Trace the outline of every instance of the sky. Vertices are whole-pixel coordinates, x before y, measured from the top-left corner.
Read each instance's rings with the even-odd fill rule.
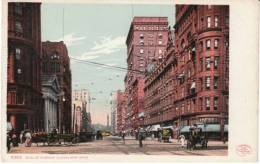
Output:
[[[127,67],[126,59],[127,55],[125,42],[133,16],[164,16],[168,17],[169,24],[172,27],[174,20],[174,5],[137,5],[125,4],[123,5],[117,4],[60,4],[42,3],[42,20],[41,24],[42,28],[42,41],[64,41],[67,47],[69,56],[73,58],[106,64],[112,66]],[[72,89],[87,89],[90,93],[92,99],[90,106],[90,110],[93,123],[98,123],[106,125],[107,114],[111,114],[111,106],[110,102],[111,98],[111,93],[120,90],[124,91],[124,78],[127,71],[122,71],[110,69],[100,66],[77,62],[71,59]]]

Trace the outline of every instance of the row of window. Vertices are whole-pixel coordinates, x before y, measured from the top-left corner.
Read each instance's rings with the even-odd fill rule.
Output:
[[[14,104],[23,105],[25,103],[24,99],[24,95],[21,93],[12,92],[8,92],[7,99],[7,103],[10,104]]]
[[[206,57],[205,60],[205,70],[210,70],[211,69],[211,65],[213,62],[214,69],[218,69],[219,61],[219,56],[215,56],[213,61],[212,62],[211,57]],[[203,71],[204,66],[203,63],[203,58],[200,58],[200,71]]]
[[[24,104],[29,103],[33,105],[40,105],[41,103],[42,98],[41,100],[41,98],[33,95],[29,96],[30,95],[25,93],[27,92],[19,91],[21,92],[12,91],[8,92],[7,97],[7,104],[26,105]],[[30,101],[30,102],[28,101],[29,99]]]
[[[211,16],[207,16],[207,28],[211,28],[212,24],[212,18],[211,20],[212,17]],[[214,27],[218,27],[219,25],[219,19],[217,15],[215,15],[214,18]],[[201,21],[201,25],[203,28],[204,24],[204,19],[202,16]]]
[[[144,54],[144,49],[140,48],[142,49],[139,50],[140,54]],[[158,52],[160,54],[164,53],[163,52],[162,49],[159,49]],[[148,53],[151,53],[151,51],[148,51]]]
[[[211,46],[212,42],[211,44],[211,39],[207,39],[206,41],[205,48],[207,50],[211,50],[212,44]],[[219,39],[214,39],[214,49],[218,49],[219,47]],[[202,52],[204,48],[203,47],[203,41],[200,41],[200,52]],[[181,42],[181,47],[184,48],[185,48],[186,44],[185,45],[185,41],[183,38]],[[195,46],[194,49],[192,50],[195,50]]]
[[[210,50],[212,46],[211,43],[211,39],[207,39],[206,42],[205,48],[206,50]],[[218,49],[219,45],[219,39],[214,39],[214,49]],[[203,41],[200,41],[200,50],[202,53],[203,49]]]
[[[218,109],[219,103],[219,98],[216,96],[212,97],[200,97],[199,100],[200,105],[199,103],[200,112],[201,111],[206,110],[212,110],[210,109],[216,110]],[[186,108],[188,112],[189,111],[191,110],[191,102],[188,102],[186,103],[188,104],[184,103],[186,104],[183,103],[180,107],[180,108],[177,107],[175,108],[176,112],[179,112],[179,109],[181,113],[184,113],[184,111]],[[196,100],[195,98],[192,102],[193,102],[192,105],[194,108],[196,105]],[[213,106],[209,105],[212,103],[210,102],[213,102]],[[161,105],[159,103],[155,105]],[[152,106],[153,108],[155,107],[153,106]],[[160,108],[159,106],[157,107]]]
[[[205,88],[206,89],[210,89],[211,87],[211,79],[213,79],[209,76],[207,76],[206,78],[205,76],[205,79],[204,83],[203,82],[203,78],[199,78],[201,86],[201,90],[203,90],[203,84],[204,84]],[[219,77],[218,76],[214,76],[213,81],[213,87],[214,89],[218,89],[219,81]]]
[[[208,96],[204,97],[200,97],[199,100],[199,109],[200,111],[207,110],[218,110],[219,104],[219,97],[217,96],[209,97],[211,96]],[[187,106],[185,102],[180,107],[180,109],[177,107],[175,108],[177,113],[180,110],[181,113],[184,113],[185,108],[186,109],[189,111],[191,110],[191,107],[195,107],[196,105],[196,99],[192,99],[194,100],[190,102],[187,102]],[[150,108],[149,106],[145,107],[150,110],[156,107],[159,108],[166,103],[167,105],[168,100],[165,100],[160,103],[158,102],[154,104],[151,104]],[[226,103],[228,104],[228,100]],[[211,105],[212,102],[212,107]],[[227,108],[227,105],[226,106]]]
[[[214,19],[214,23],[213,25],[212,22],[212,17],[211,16],[207,16],[207,28],[210,28],[214,25],[214,27],[219,27],[219,18],[216,14],[213,18]],[[229,27],[229,16],[225,16],[225,20],[223,21],[227,27],[228,25]],[[202,16],[201,21],[201,27],[204,27],[204,19]]]
[[[210,110],[212,107],[210,106],[211,102],[212,101],[213,101],[213,109],[216,110],[218,109],[218,99],[219,101],[218,97],[214,96],[216,97],[201,97],[199,98],[200,104],[200,110],[203,111],[205,106],[205,110]],[[203,105],[203,98],[204,100],[204,104],[206,105]]]
[[[158,33],[158,38],[160,39],[164,38],[163,37],[162,33]],[[144,39],[144,34],[142,33],[138,36],[140,36],[140,39]],[[153,38],[153,34],[148,34],[148,38]]]
[[[149,40],[148,43],[151,47],[153,45],[153,41]],[[144,40],[140,40],[139,44],[143,46],[144,44]],[[162,40],[158,40],[158,45],[162,45]]]

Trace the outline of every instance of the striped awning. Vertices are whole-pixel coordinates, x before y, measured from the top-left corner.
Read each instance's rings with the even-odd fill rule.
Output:
[[[208,124],[204,126],[205,125],[202,124],[198,125],[198,128],[201,128],[203,132],[220,132],[220,124]],[[191,126],[183,126],[180,130],[180,132],[185,133],[185,132],[189,132],[189,130]],[[228,132],[228,126],[227,123],[224,127],[224,132]]]

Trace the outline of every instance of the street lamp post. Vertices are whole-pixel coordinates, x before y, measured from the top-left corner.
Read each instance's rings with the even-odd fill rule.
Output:
[[[205,135],[207,138],[207,129],[206,131],[207,124],[207,120],[206,120],[203,122],[204,126]]]
[[[60,94],[56,95],[59,97],[58,102],[58,108],[59,106],[58,113],[58,123],[59,131],[60,133],[64,133],[64,124],[62,127],[62,112],[61,110],[63,105],[63,110],[65,106],[65,100],[66,102],[65,96],[64,98],[65,94],[64,91],[61,91]],[[59,102],[62,101],[62,103]]]

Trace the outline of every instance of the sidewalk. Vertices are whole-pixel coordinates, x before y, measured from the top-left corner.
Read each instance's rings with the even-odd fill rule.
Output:
[[[144,140],[143,141],[144,143],[151,144],[167,144],[172,145],[170,144],[177,145],[181,145],[181,143],[177,140],[179,139],[173,139],[172,142],[162,142],[164,141],[160,142],[159,143],[158,138],[154,138],[153,141],[151,137],[148,137]],[[228,142],[225,143],[225,144],[221,141],[215,141],[209,140],[208,143],[209,146],[228,146]],[[135,140],[135,137],[131,136],[126,136],[125,138],[126,142],[128,140]],[[119,138],[122,140],[122,139],[120,136]],[[187,141],[186,139],[185,144]],[[137,139],[136,141],[138,141]]]

